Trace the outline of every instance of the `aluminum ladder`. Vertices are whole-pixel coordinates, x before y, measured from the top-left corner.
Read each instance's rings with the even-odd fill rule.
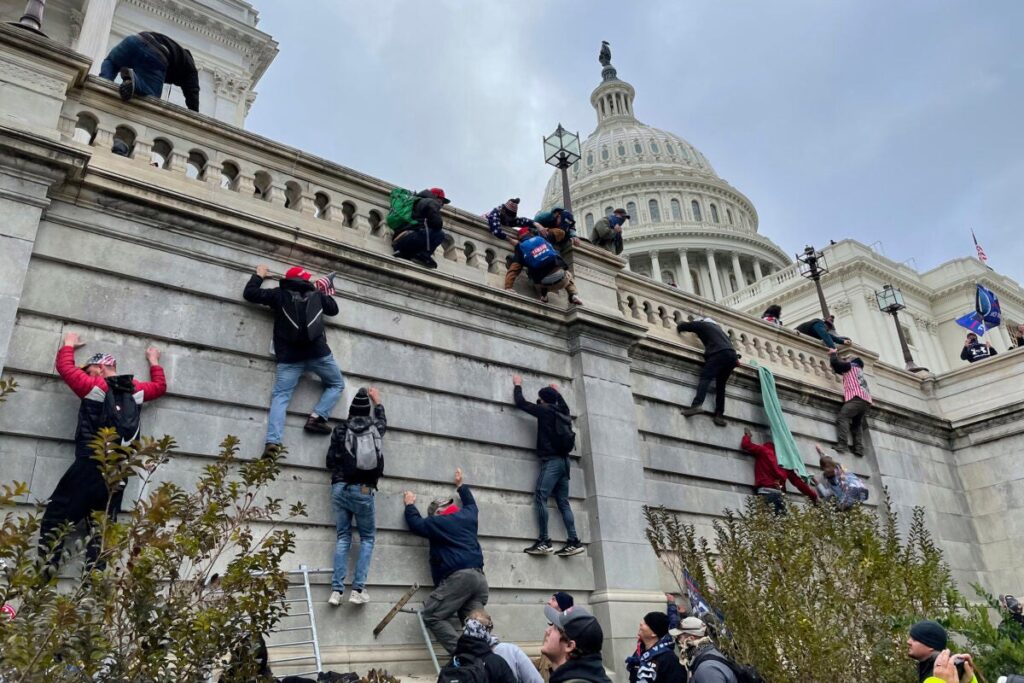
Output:
[[[268,654],[275,648],[306,646],[311,647],[312,654],[297,656],[291,656],[279,659],[270,658],[269,663],[272,669],[275,665],[298,662],[315,663],[315,669],[289,675],[306,676],[323,672],[320,648],[310,584],[310,574],[331,574],[334,570],[326,569],[311,569],[304,565],[300,565],[298,570],[286,572],[289,578],[289,585],[284,602],[288,606],[288,613],[281,620],[278,627],[271,630],[271,634],[291,633],[299,637],[300,632],[308,632],[309,639],[267,644]],[[300,605],[299,610],[304,606],[305,610],[293,614],[291,605]],[[291,593],[301,589],[305,594],[295,598]],[[301,583],[292,583],[291,578],[301,576]],[[301,622],[292,622],[299,618]]]

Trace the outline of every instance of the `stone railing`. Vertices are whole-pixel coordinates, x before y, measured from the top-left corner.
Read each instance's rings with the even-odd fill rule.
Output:
[[[749,286],[723,298],[720,302],[723,306],[742,308],[745,302],[754,299],[767,289],[776,292],[780,286],[785,286],[800,277],[799,264],[793,264],[768,275]]]

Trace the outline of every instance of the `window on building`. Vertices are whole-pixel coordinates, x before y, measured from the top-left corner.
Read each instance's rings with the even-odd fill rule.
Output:
[[[585,224],[587,232],[587,236],[589,236],[594,226],[595,221],[592,213],[587,213],[585,216]]]
[[[625,156],[626,154],[626,148],[624,144],[620,142],[617,148],[617,152],[619,156]]]
[[[586,163],[588,167],[590,167],[594,164],[594,159],[593,154],[588,152],[586,159]]]
[[[713,223],[719,223],[719,216],[718,211],[716,206],[713,202],[710,206],[711,215]]]
[[[658,201],[654,199],[650,199],[648,205],[651,221],[656,223],[661,221],[660,212]]]
[[[607,147],[603,147],[601,151],[601,156],[602,160],[607,161],[609,160],[610,156],[610,155],[609,151]]]
[[[672,220],[677,221],[682,221],[681,206],[679,200],[674,198],[670,200],[670,205]]]
[[[734,224],[733,218],[731,210],[727,208],[726,212],[727,214],[727,220],[730,225]]]
[[[631,201],[627,203],[626,209],[627,213],[631,218],[631,222],[635,221],[639,223],[639,218],[637,214],[637,207],[635,203]]]
[[[666,148],[667,152],[671,155],[675,155],[675,150],[673,145],[670,143],[666,143]]]
[[[696,270],[690,269],[690,276],[691,282],[693,286],[694,292],[698,296],[702,294],[700,285],[700,281]]]
[[[634,142],[634,149],[636,154],[641,154],[643,153],[643,149],[642,145],[638,142]]]
[[[691,200],[691,210],[693,214],[693,217],[696,222],[701,222],[702,218],[700,206],[696,200]]]
[[[651,141],[650,145],[651,151],[655,154],[659,154],[660,152],[660,148],[658,144],[654,141]]]

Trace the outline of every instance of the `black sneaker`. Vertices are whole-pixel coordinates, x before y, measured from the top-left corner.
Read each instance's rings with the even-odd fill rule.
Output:
[[[681,409],[681,414],[686,417],[697,415],[703,412],[702,408],[698,406],[692,406],[685,408]]]
[[[326,419],[317,415],[310,415],[304,427],[304,430],[311,433],[322,434],[329,434],[333,431]]]
[[[721,415],[713,415],[713,423],[720,427],[724,427],[728,424],[725,418]]]
[[[563,557],[567,557],[580,554],[585,551],[585,547],[581,544],[579,540],[570,540],[559,550],[555,554],[556,556]]]
[[[262,454],[260,459],[267,459],[272,457],[280,453],[283,447],[279,444],[273,443],[266,443]]]
[[[529,547],[524,549],[525,553],[533,555],[548,555],[554,553],[554,548],[549,540],[539,540]]]
[[[134,82],[134,71],[130,68],[121,68],[119,74],[121,78],[121,82],[119,85],[119,92],[120,96],[123,101],[128,101],[133,97],[135,89]]]

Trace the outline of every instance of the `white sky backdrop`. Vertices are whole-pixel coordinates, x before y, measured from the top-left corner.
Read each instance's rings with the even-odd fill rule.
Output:
[[[441,185],[459,208],[482,213],[513,195],[522,197],[521,213],[536,211],[551,168],[543,164],[541,139],[560,123],[586,137],[597,123],[588,95],[600,81],[599,41],[609,40],[619,77],[636,87],[635,110],[640,121],[681,135],[704,153],[720,175],[751,199],[760,214],[760,230],[789,252],[851,236],[869,245],[879,240],[886,256],[927,270],[948,259],[974,254],[969,231],[973,226],[995,269],[1023,281],[1024,269],[1024,1],[882,0],[418,0],[253,0],[261,15],[260,27],[278,40],[281,52],[258,86],[259,96],[246,125],[251,130],[388,181],[416,189]]]

